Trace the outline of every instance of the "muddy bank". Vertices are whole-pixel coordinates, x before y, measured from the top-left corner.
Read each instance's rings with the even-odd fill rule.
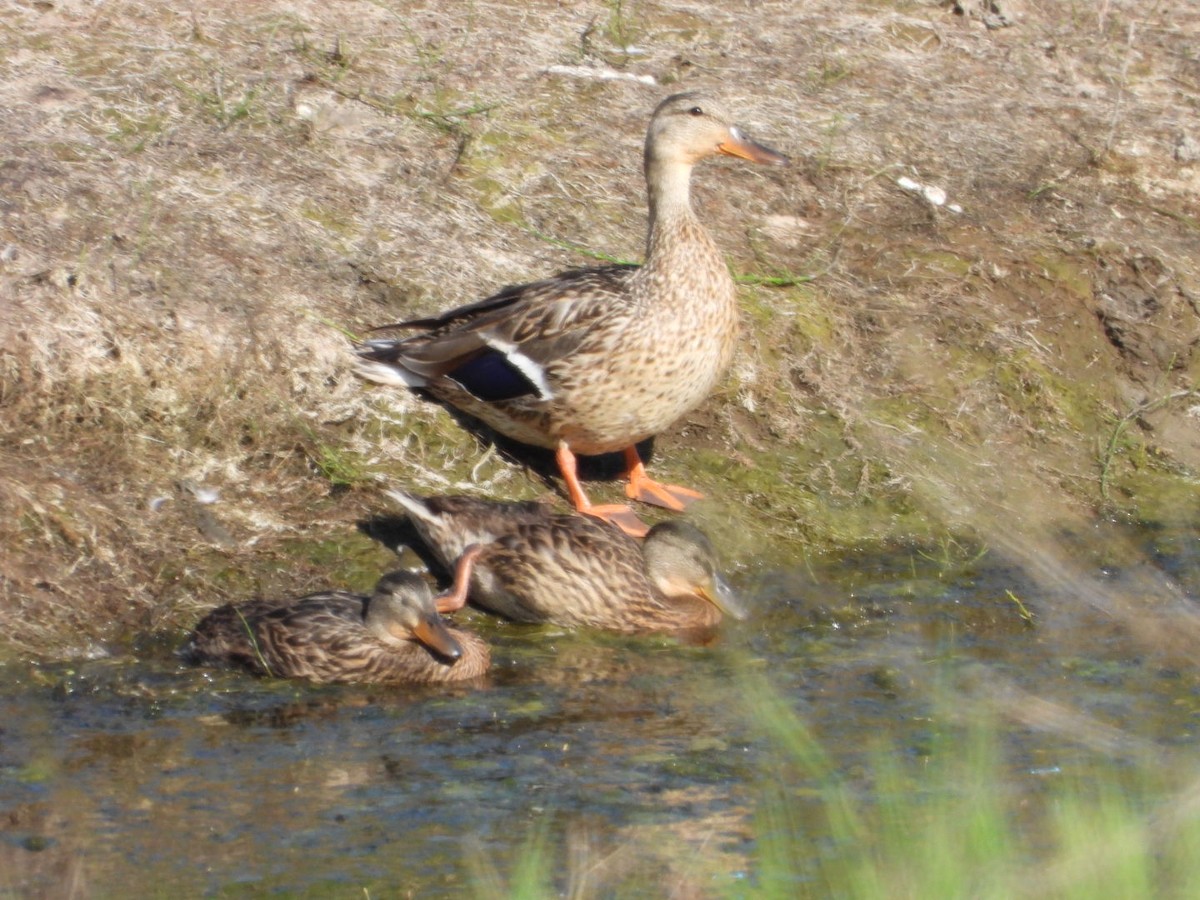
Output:
[[[1068,22],[1020,2],[984,16],[938,3],[750,4],[701,10],[675,3],[539,5],[508,17],[415,4],[214,5],[185,14],[135,1],[117,7],[61,2],[5,10],[0,135],[0,620],[10,652],[69,656],[146,631],[180,629],[217,601],[337,584],[364,590],[394,557],[361,524],[387,510],[379,482],[421,491],[472,490],[514,498],[556,495],[540,457],[503,447],[494,452],[434,404],[364,386],[349,373],[346,333],[479,297],[493,289],[603,257],[640,258],[644,217],[639,150],[648,112],[665,93],[694,84],[720,88],[750,132],[793,156],[788,171],[713,164],[697,171],[695,202],[741,280],[745,331],[735,367],[710,402],[655,442],[657,471],[710,494],[697,516],[721,538],[731,566],[877,542],[964,540],[1001,548],[1032,569],[1041,555],[1086,566],[1055,537],[1107,515],[1186,522],[1197,496],[1198,270],[1198,11],[1115,1]]]

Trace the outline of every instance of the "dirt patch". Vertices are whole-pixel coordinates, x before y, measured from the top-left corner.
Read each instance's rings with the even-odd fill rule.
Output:
[[[518,454],[491,452],[444,411],[413,396],[367,388],[350,375],[345,333],[476,298],[495,288],[589,261],[571,245],[624,260],[641,256],[644,213],[639,150],[649,109],[677,86],[719,87],[752,133],[792,155],[797,164],[778,173],[719,162],[697,172],[695,202],[742,280],[746,333],[735,369],[710,403],[656,442],[656,463],[667,477],[697,483],[714,499],[699,513],[736,561],[768,547],[794,558],[797,539],[814,548],[971,530],[985,542],[998,527],[989,497],[1039,497],[1029,540],[1054,519],[1119,506],[1152,517],[1157,496],[1196,495],[1200,164],[1196,162],[1199,10],[1115,1],[1068,19],[1032,4],[808,3],[695,8],[688,4],[532,4],[499,16],[476,4],[208,4],[192,12],[133,0],[121,4],[21,3],[0,11],[0,146],[0,624],[12,649],[40,655],[77,653],[143,629],[184,628],[206,607],[233,597],[333,583],[365,588],[391,556],[355,526],[380,511],[379,480],[418,490],[468,489],[517,498],[547,494],[546,481]]]
[[[1200,336],[1197,301],[1181,284],[1178,278],[1157,257],[1139,255],[1114,259],[1098,258],[1093,291],[1097,302],[1096,313],[1109,340],[1129,364],[1133,372],[1144,370],[1154,375],[1175,370],[1188,370]]]

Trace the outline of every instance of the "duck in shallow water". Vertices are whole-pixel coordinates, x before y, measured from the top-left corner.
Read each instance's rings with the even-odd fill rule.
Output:
[[[202,619],[180,651],[181,657],[194,664],[235,666],[263,676],[304,679],[322,683],[426,683],[459,681],[481,676],[490,666],[490,653],[483,640],[468,631],[448,627],[438,614],[462,607],[466,596],[444,595],[435,600],[427,584],[416,573],[397,571],[382,577],[370,597],[338,590],[315,593],[297,599],[252,601],[219,607]]]
[[[577,478],[575,456],[625,451],[629,498],[678,510],[702,495],[690,489],[657,483],[647,476],[634,445],[664,430],[704,400],[730,364],[738,332],[738,308],[734,283],[718,248],[696,218],[689,199],[692,166],[708,156],[723,154],[765,164],[786,164],[787,158],[742,136],[722,103],[700,91],[667,97],[654,111],[645,143],[644,167],[649,199],[649,225],[644,264],[577,269],[531,284],[507,287],[487,299],[434,316],[384,327],[419,332],[409,337],[370,339],[358,347],[360,375],[375,382],[422,388],[518,442],[554,449],[572,502],[579,511],[611,520],[632,534],[643,535],[647,529],[626,505],[592,505]]]
[[[467,594],[474,603],[516,621],[592,627],[627,633],[702,632],[716,627],[724,614],[743,619],[744,610],[718,573],[715,549],[702,531],[683,521],[667,521],[654,526],[642,541],[595,519],[572,514],[556,514],[541,504],[497,502],[462,496],[416,497],[403,492],[388,492],[406,511],[418,534],[447,569],[456,567],[455,594]]]

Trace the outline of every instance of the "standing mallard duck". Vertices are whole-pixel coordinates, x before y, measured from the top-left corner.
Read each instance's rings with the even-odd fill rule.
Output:
[[[741,619],[745,613],[717,572],[715,551],[709,539],[697,528],[680,520],[658,523],[641,542],[596,520],[572,514],[554,514],[547,508],[529,504],[500,503],[463,496],[417,497],[389,490],[388,494],[405,508],[417,532],[445,567],[457,566],[455,596],[466,594],[477,604],[516,621],[553,623],[566,626],[587,626],[627,633],[705,631],[716,627],[725,613]]]
[[[438,614],[462,607],[466,594],[433,597],[427,584],[414,573],[399,571],[383,576],[370,597],[338,590],[316,593],[297,599],[252,601],[219,607],[202,619],[179,654],[194,665],[233,665],[259,675],[303,679],[323,683],[425,683],[459,681],[480,676],[489,668],[490,654],[485,642],[470,632],[447,627]]]
[[[387,327],[422,331],[405,339],[372,339],[359,346],[359,373],[372,381],[423,388],[519,442],[554,449],[571,498],[579,511],[611,520],[635,535],[646,529],[627,506],[593,506],[578,481],[574,454],[597,455],[624,449],[628,472],[627,497],[678,510],[701,495],[692,490],[656,483],[647,477],[634,445],[663,430],[704,400],[730,363],[739,329],[735,285],[718,249],[696,218],[689,199],[692,166],[707,156],[725,154],[764,164],[785,164],[788,158],[743,137],[720,102],[704,93],[690,92],[667,97],[654,111],[645,143],[644,166],[649,198],[649,227],[644,264],[578,269],[527,285],[507,287],[487,299],[434,316]]]

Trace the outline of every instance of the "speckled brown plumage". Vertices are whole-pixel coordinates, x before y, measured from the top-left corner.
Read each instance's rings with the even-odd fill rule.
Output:
[[[665,632],[713,628],[722,620],[722,608],[739,617],[742,611],[717,573],[715,551],[704,533],[682,521],[663,522],[641,542],[606,524],[583,516],[557,514],[541,505],[503,503],[461,496],[416,497],[398,492],[388,493],[407,510],[414,527],[443,564],[450,568],[469,545],[480,547],[469,580],[470,601],[513,620],[593,627],[628,633]]]
[[[179,653],[186,661],[200,665],[220,665],[241,668],[258,675],[302,679],[325,683],[425,683],[459,681],[479,676],[489,668],[491,654],[480,637],[460,629],[448,628],[441,622],[427,584],[413,573],[398,572],[382,577],[371,597],[343,591],[320,592],[296,599],[251,601],[219,607],[203,618]],[[440,649],[425,645],[429,639]]]
[[[437,397],[473,415],[505,435],[528,444],[591,455],[626,449],[666,428],[706,398],[731,361],[739,328],[735,286],[719,251],[692,211],[689,194],[691,168],[702,158],[720,152],[771,164],[787,159],[740,136],[720,103],[703,93],[686,93],[667,98],[654,112],[646,139],[645,168],[651,210],[645,264],[578,269],[532,284],[510,287],[485,300],[430,318],[415,320],[393,327],[422,330],[412,337],[373,339],[360,346],[360,374],[377,382],[424,387]],[[630,495],[680,509],[681,500]],[[581,489],[571,488],[578,509],[587,504]],[[574,477],[563,467],[570,488]]]

